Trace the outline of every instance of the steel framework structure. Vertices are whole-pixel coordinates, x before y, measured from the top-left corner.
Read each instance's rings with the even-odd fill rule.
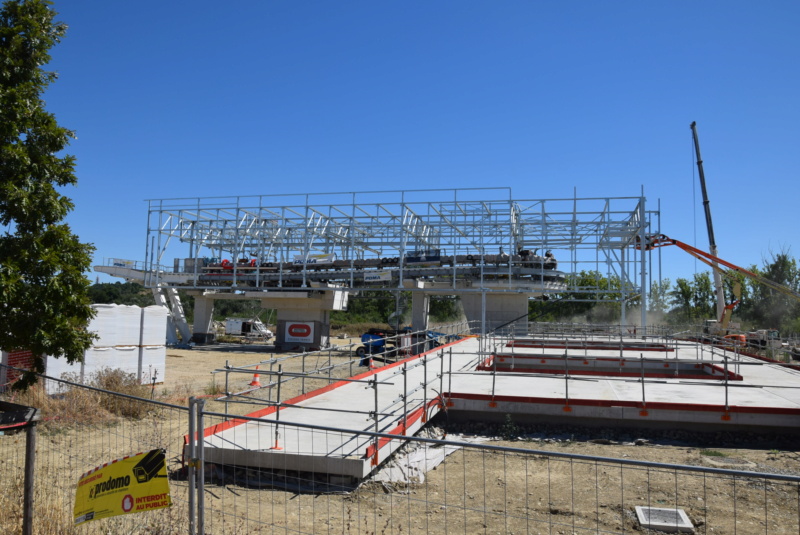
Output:
[[[404,256],[418,249],[437,249],[447,255],[474,255],[484,264],[486,255],[512,253],[525,249],[539,251],[552,250],[559,260],[559,269],[571,276],[587,270],[620,280],[619,301],[641,296],[643,303],[648,271],[646,252],[634,250],[635,241],[659,230],[659,212],[646,210],[644,193],[634,197],[573,198],[527,200],[515,198],[510,188],[420,190],[162,199],[149,200],[145,271],[155,274],[166,271],[162,265],[169,250],[173,258],[193,259],[230,257],[234,265],[251,258],[263,261],[306,263],[313,255],[330,255],[338,260],[400,259],[401,282]],[[570,284],[566,292],[577,299],[589,300],[607,289]],[[175,264],[175,271],[198,269],[195,261],[182,266]],[[156,286],[160,280],[150,280],[148,286]],[[205,288],[194,279],[194,288]],[[344,289],[356,285],[344,283]]]

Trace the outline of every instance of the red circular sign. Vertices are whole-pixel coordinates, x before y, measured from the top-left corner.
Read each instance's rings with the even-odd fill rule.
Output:
[[[125,513],[130,512],[133,508],[134,504],[134,500],[132,496],[133,495],[128,494],[123,497],[122,504],[122,508]]]
[[[290,336],[295,337],[307,337],[311,335],[311,327],[306,324],[293,324],[289,326],[287,331]]]

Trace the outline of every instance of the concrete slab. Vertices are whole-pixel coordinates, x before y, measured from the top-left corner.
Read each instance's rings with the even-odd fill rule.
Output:
[[[204,430],[206,462],[365,478],[402,445],[402,441],[384,439],[376,441],[368,436],[279,425],[283,422],[411,436],[446,405],[451,415],[471,418],[501,420],[510,413],[516,421],[554,421],[564,424],[614,426],[643,426],[712,430],[718,429],[793,432],[800,427],[800,370],[696,343],[662,343],[662,351],[648,351],[645,358],[666,363],[696,363],[721,369],[740,376],[742,380],[661,378],[646,378],[643,385],[640,377],[577,375],[506,372],[476,369],[491,355],[479,355],[479,340],[470,338],[352,378],[358,382],[339,382],[291,400],[278,412],[271,406],[250,415],[261,419],[258,423],[234,420]],[[642,340],[633,338],[560,350],[562,355],[578,359],[622,359],[626,366],[640,365]],[[531,359],[553,355],[551,344],[516,344],[512,349],[516,357]],[[505,347],[505,341],[490,341],[489,348]]]

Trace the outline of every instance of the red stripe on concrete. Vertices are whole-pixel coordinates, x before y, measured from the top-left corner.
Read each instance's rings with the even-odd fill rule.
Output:
[[[725,371],[721,366],[706,363],[702,366],[709,368],[721,374],[717,375],[710,374],[700,375],[682,372],[674,373],[657,373],[645,371],[644,376],[648,378],[683,379],[721,381],[725,379]],[[504,367],[495,369],[492,358],[488,358],[476,367],[476,371],[499,371],[509,373],[520,373],[543,374],[566,375],[565,368],[527,368],[515,366],[513,369]],[[642,372],[599,371],[592,369],[581,369],[577,367],[569,367],[569,375],[608,377],[642,377]],[[742,381],[744,377],[731,371],[727,371],[728,380],[735,381]],[[563,362],[563,359],[524,359],[528,360],[549,360],[553,363]],[[577,362],[574,366],[583,366]]]
[[[409,427],[419,419],[422,418],[426,411],[432,407],[441,407],[442,405],[440,396],[428,401],[428,404],[424,407],[420,407],[411,413],[406,418],[406,425],[402,424],[402,417],[399,425],[384,433],[399,436],[405,435]],[[386,437],[378,438],[377,446],[377,450],[375,444],[370,445],[367,449],[364,458],[368,459],[374,455],[384,446],[389,443],[392,439]]]
[[[508,402],[535,404],[598,407],[617,407],[646,408],[650,410],[672,410],[694,412],[717,412],[726,410],[723,405],[652,402],[644,403],[637,401],[582,399],[548,398],[475,394],[463,393],[448,393],[443,396],[449,399],[459,399],[483,401]],[[800,409],[767,407],[729,406],[726,412],[746,414],[768,414],[800,416]]]

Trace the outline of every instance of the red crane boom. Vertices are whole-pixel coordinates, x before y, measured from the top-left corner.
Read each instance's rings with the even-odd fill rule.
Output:
[[[663,234],[651,235],[646,237],[645,250],[650,250],[659,247],[674,245],[723,274],[728,274],[719,265],[725,266],[729,270],[736,273],[740,273],[749,278],[754,280],[767,287],[795,299],[800,300],[800,294],[785,286],[755,273],[726,261],[678,240],[673,239]],[[635,248],[640,249],[640,245],[638,243]]]

